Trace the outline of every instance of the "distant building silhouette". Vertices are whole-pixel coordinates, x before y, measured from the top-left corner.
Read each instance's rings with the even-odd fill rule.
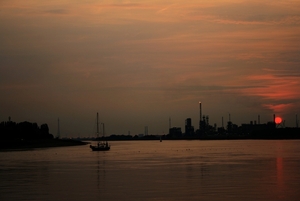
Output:
[[[170,128],[169,131],[169,136],[172,137],[178,137],[176,138],[181,137],[182,137],[182,132],[180,127],[172,127],[174,128]]]
[[[187,118],[185,121],[185,136],[193,136],[194,134],[194,127],[192,126],[192,122],[191,118]]]

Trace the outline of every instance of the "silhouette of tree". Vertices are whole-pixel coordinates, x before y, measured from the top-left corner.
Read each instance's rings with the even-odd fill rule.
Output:
[[[49,128],[47,124],[42,124],[40,129],[37,123],[31,123],[26,121],[18,123],[12,122],[13,121],[9,121],[7,122],[1,122],[0,125],[0,140],[3,139],[9,140],[16,139],[14,140],[21,139],[29,140],[38,139],[52,139],[54,135],[49,134]]]

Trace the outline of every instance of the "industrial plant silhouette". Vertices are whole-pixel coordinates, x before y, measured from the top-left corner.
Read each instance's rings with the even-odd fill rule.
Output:
[[[202,115],[202,104],[203,103],[199,102],[199,122],[197,130],[192,124],[192,118],[186,118],[185,121],[184,132],[181,127],[172,127],[171,118],[169,118],[169,130],[168,134],[164,135],[149,135],[148,132],[149,128],[145,125],[145,133],[132,136],[130,134],[126,135],[121,135],[115,134],[105,137],[105,140],[159,140],[169,140],[192,139],[201,139],[205,140],[214,139],[300,139],[300,130],[298,126],[298,120],[296,114],[296,127],[285,127],[284,121],[280,123],[276,122],[276,114],[273,115],[273,120],[265,123],[260,123],[260,115],[258,115],[258,119],[254,121],[250,121],[249,123],[242,124],[239,126],[231,121],[231,115],[229,114],[228,122],[224,126],[224,119],[222,116],[222,126],[218,128],[216,124],[210,125],[208,115]]]
[[[148,126],[145,126],[145,133],[133,136],[129,134],[127,135],[121,134],[113,134],[109,136],[97,138],[76,138],[80,140],[100,140],[98,139],[114,141],[115,140],[169,140],[192,139],[208,140],[217,139],[300,139],[300,129],[298,126],[298,120],[296,115],[296,127],[285,127],[284,121],[279,123],[276,119],[276,114],[273,115],[273,120],[266,123],[261,123],[259,114],[257,121],[251,121],[247,124],[242,124],[239,126],[235,124],[231,121],[231,116],[229,113],[229,119],[226,125],[224,125],[224,119],[222,116],[222,126],[218,128],[216,124],[210,126],[209,120],[209,116],[202,115],[202,103],[199,101],[199,121],[197,130],[193,127],[191,118],[185,118],[185,124],[184,131],[182,131],[181,127],[171,127],[171,118],[169,118],[169,130],[168,134],[160,135],[148,135]],[[40,128],[36,123],[25,122],[17,123],[11,121],[10,116],[8,122],[0,122],[0,141],[2,146],[9,141],[10,143],[16,141],[24,143],[27,140],[50,140],[54,139],[53,135],[49,133],[49,129],[47,124],[42,124]],[[58,134],[59,132],[59,119],[58,121]]]
[[[248,124],[243,124],[239,126],[235,124],[231,121],[231,116],[229,112],[229,119],[226,126],[224,126],[224,118],[222,117],[222,127],[217,127],[215,123],[213,126],[209,124],[209,116],[202,115],[202,104],[203,103],[199,102],[199,126],[196,132],[192,124],[192,119],[188,117],[185,121],[185,130],[183,134],[180,127],[171,127],[171,119],[169,119],[169,134],[164,137],[168,138],[201,139],[300,139],[300,130],[298,127],[298,119],[296,114],[296,127],[290,128],[286,128],[283,122],[277,123],[275,113],[273,116],[273,120],[266,123],[260,124],[260,115],[258,115],[258,121],[252,121]]]

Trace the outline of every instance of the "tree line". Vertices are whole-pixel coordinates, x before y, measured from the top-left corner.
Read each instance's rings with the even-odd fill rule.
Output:
[[[49,133],[49,128],[47,124],[43,124],[40,126],[36,123],[27,122],[27,121],[22,122],[18,123],[12,121],[8,121],[6,122],[1,122],[0,125],[0,140],[26,140],[47,139],[53,139],[53,135]]]

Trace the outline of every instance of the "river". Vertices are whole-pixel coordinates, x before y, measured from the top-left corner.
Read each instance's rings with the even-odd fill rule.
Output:
[[[13,200],[80,200],[134,200],[207,200],[211,201],[226,200],[261,200],[265,201],[284,200],[299,200],[300,194],[300,140],[238,140],[182,141],[119,141],[111,142],[111,150],[106,152],[92,152],[88,145],[69,147],[48,148],[20,151],[0,152],[0,201]]]

